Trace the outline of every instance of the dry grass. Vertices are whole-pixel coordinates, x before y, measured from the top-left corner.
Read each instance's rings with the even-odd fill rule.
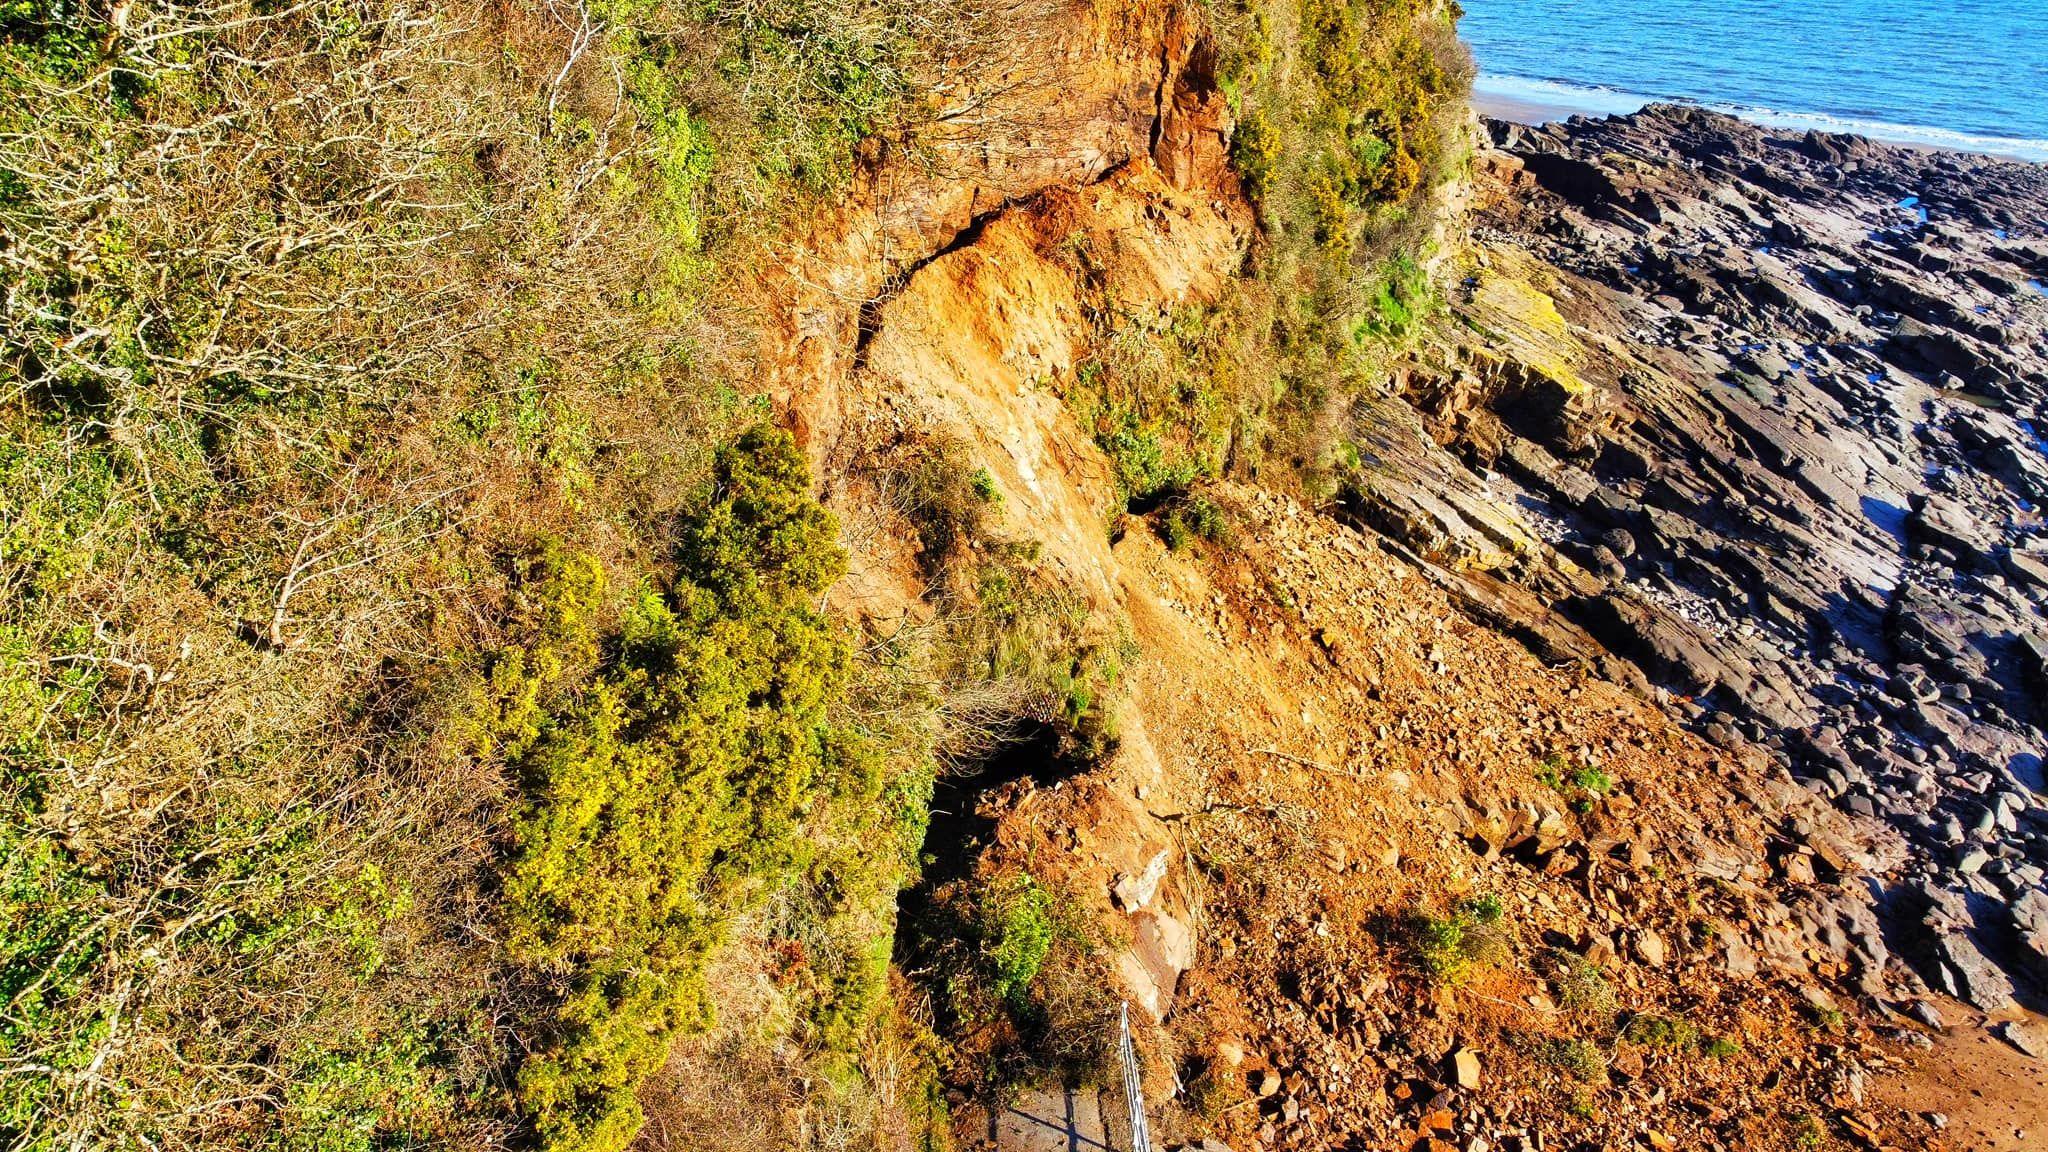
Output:
[[[0,1093],[0,1131],[26,1142],[221,1148],[303,1138],[341,1149],[403,1139],[489,1147],[514,1135],[508,1074],[546,998],[502,953],[494,884],[517,782],[467,737],[483,655],[522,635],[516,571],[536,540],[561,539],[600,559],[621,589],[660,575],[713,448],[760,412],[747,398],[752,320],[710,289],[764,229],[836,173],[777,169],[784,142],[849,165],[854,136],[928,114],[903,103],[903,76],[884,73],[859,118],[787,118],[763,113],[806,81],[802,54],[726,77],[701,63],[738,52],[771,10],[728,5],[710,24],[658,7],[619,12],[577,3],[479,3],[417,8],[353,0],[332,5],[136,4],[77,44],[30,13],[0,40],[0,274],[5,280],[0,381],[0,728],[10,900],[5,959],[10,1075]],[[924,65],[904,27],[909,5],[809,8],[815,22],[858,11],[860,27],[820,28],[895,69]],[[961,19],[966,9],[924,8],[915,19]]]

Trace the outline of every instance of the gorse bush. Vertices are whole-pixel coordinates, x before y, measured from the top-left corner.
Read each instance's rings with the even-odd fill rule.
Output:
[[[508,945],[515,960],[552,978],[563,990],[555,1024],[519,1072],[519,1091],[546,1148],[622,1149],[639,1129],[638,1084],[664,1061],[676,1032],[705,1022],[701,974],[726,919],[807,865],[803,817],[825,797],[871,791],[872,760],[827,716],[849,673],[847,648],[810,606],[842,566],[830,522],[810,497],[807,466],[786,435],[755,431],[721,452],[712,476],[717,497],[684,533],[678,584],[666,594],[646,590],[626,609],[613,657],[554,714],[533,716],[550,687],[544,674],[534,693],[524,669],[563,666],[594,647],[595,566],[575,557],[548,556],[536,574],[545,643],[568,651],[506,654],[516,672],[491,678],[507,697],[496,718],[526,799],[512,820],[513,850],[504,878]]]
[[[1474,68],[1455,35],[1456,5],[1428,0],[1220,0],[1209,9],[1219,28],[1216,79],[1236,118],[1230,149],[1232,166],[1257,207],[1260,231],[1246,265],[1211,322],[1210,361],[1219,366],[1228,435],[1200,456],[1249,476],[1269,462],[1285,466],[1310,489],[1328,485],[1322,462],[1332,441],[1341,437],[1345,400],[1380,388],[1389,362],[1416,340],[1440,305],[1428,273],[1435,209],[1461,155],[1462,108]]]
[[[1322,246],[1348,259],[1359,228],[1376,212],[1408,204],[1441,171],[1446,147],[1446,118],[1460,100],[1470,69],[1450,33],[1456,11],[1425,0],[1302,0],[1297,4],[1262,4],[1252,0],[1237,13],[1238,35],[1227,38],[1220,79],[1241,119],[1232,153],[1248,192],[1275,207],[1274,198],[1307,192],[1314,208],[1311,218]],[[1282,216],[1273,221],[1283,227],[1293,223]]]

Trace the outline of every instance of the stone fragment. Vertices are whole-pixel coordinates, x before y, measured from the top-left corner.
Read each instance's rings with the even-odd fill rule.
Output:
[[[1481,1081],[1481,1067],[1478,1055],[1469,1048],[1459,1048],[1453,1057],[1453,1067],[1455,1082],[1459,1088],[1469,1090],[1479,1088]]]
[[[1650,928],[1646,927],[1637,931],[1633,940],[1635,954],[1640,961],[1653,968],[1662,968],[1667,960],[1667,947],[1660,934]]]
[[[1995,1031],[1998,1036],[2023,1054],[2036,1059],[2048,1058],[2048,1036],[2040,1025],[2018,1021],[2007,1021],[1998,1025]]]
[[[1603,935],[1595,933],[1591,935],[1582,955],[1591,964],[1597,967],[1606,967],[1615,959],[1615,949],[1611,940]]]
[[[1170,853],[1170,849],[1161,849],[1137,875],[1126,874],[1120,875],[1114,886],[1113,893],[1120,907],[1127,913],[1139,911],[1149,905],[1154,898],[1167,870]]]
[[[1714,925],[1714,932],[1721,951],[1721,966],[1728,975],[1744,979],[1756,976],[1758,969],[1758,958],[1754,949],[1740,931],[1731,925],[1717,921]]]

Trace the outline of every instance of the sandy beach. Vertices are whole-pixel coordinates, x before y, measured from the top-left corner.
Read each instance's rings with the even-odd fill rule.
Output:
[[[1643,96],[1605,89],[1578,89],[1551,83],[1482,75],[1475,84],[1470,103],[1480,116],[1528,125],[1540,125],[1580,115],[1596,118],[1631,114],[1656,101]],[[1878,123],[1822,123],[1816,118],[1706,105],[1710,108],[1780,131],[1801,132],[1811,128],[1851,134],[1916,149],[1990,155],[2005,159],[2038,163],[2048,158],[2048,143],[1971,137],[1931,130]]]
[[[1475,92],[1471,101],[1474,110],[1482,117],[1529,125],[1538,125],[1580,114],[1588,114],[1586,109],[1572,107],[1562,103],[1548,103]]]

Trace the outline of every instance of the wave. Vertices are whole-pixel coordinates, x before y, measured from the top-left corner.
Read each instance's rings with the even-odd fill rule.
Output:
[[[2034,162],[2048,162],[2048,141],[1991,135],[1818,112],[1793,112],[1764,107],[1641,94],[1602,86],[1562,80],[1483,74],[1474,84],[1475,95],[1540,109],[1556,109],[1565,114],[1628,115],[1653,102],[1688,104],[1731,115],[1770,127],[1852,134],[1895,143],[1947,150],[1988,154]]]

